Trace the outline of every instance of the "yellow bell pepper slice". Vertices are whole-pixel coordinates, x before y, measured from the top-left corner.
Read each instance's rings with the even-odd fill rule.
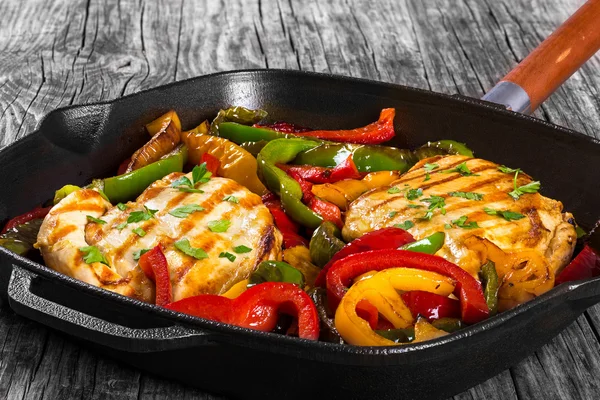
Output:
[[[227,291],[220,296],[226,297],[230,299],[232,299],[236,298],[247,289],[247,286],[249,281],[247,279],[239,282],[234,285]]]
[[[181,123],[178,116],[174,110],[170,110],[158,118],[147,124],[146,123],[146,128],[151,137],[163,130],[173,121],[175,126],[178,131],[181,131]]]
[[[304,246],[295,246],[291,248],[285,249],[283,253],[283,260],[298,270],[304,275],[305,281],[305,290],[312,288],[317,277],[321,270],[320,268],[313,264],[310,256],[310,252],[308,248]]]
[[[351,286],[340,302],[335,315],[335,326],[339,333],[345,341],[353,345],[370,346],[390,346],[398,344],[375,333],[370,327],[368,322],[357,315],[356,308],[360,301],[367,300],[396,328],[407,328],[415,322],[410,310],[402,300],[398,291],[410,291],[417,290],[426,291],[448,297],[454,290],[455,282],[450,278],[434,272],[408,268],[392,268],[381,271],[366,279],[361,280]]]
[[[443,336],[448,335],[448,332],[438,329],[431,324],[423,317],[419,317],[416,322],[414,327],[415,333],[415,338],[411,343],[416,343],[435,339]]]

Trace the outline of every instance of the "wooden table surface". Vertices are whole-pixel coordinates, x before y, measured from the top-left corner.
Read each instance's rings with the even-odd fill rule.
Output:
[[[75,0],[35,1],[1,0],[0,11],[0,146],[10,143],[32,132],[44,114],[58,107],[110,99],[163,84],[218,71],[263,67],[309,70],[361,77],[478,98],[584,2],[577,0],[415,0],[357,1],[231,0],[215,1]],[[0,398],[20,399],[170,398],[218,398],[202,391],[164,380],[113,361],[66,339],[63,335],[16,315],[5,304],[0,310]],[[455,397],[459,399],[563,399],[600,397],[600,306],[590,309],[556,339],[514,367]],[[534,114],[539,118],[600,138],[600,55],[595,56]]]

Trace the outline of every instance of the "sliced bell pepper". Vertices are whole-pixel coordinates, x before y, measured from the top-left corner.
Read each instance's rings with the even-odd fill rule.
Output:
[[[461,268],[443,258],[431,255],[402,250],[374,250],[350,255],[334,262],[327,273],[326,281],[329,301],[332,307],[335,308],[346,292],[348,287],[354,278],[366,272],[374,270],[379,271],[400,266],[408,268],[414,268],[438,273],[449,277],[457,281],[456,289],[454,294],[460,299],[461,307],[461,317],[464,322],[471,324],[481,321],[489,316],[489,311],[481,285],[478,281]]]
[[[372,305],[396,328],[410,328],[414,321],[414,316],[397,291],[406,291],[423,290],[443,296],[447,296],[455,290],[455,281],[451,278],[435,272],[403,267],[389,269],[377,273],[369,278],[360,281],[354,284],[345,294],[335,312],[335,326],[340,334],[348,343],[358,345],[393,345],[394,343],[377,334],[369,323],[358,315],[357,308],[360,303],[366,300]],[[349,258],[360,256],[365,253],[349,256]]]
[[[309,249],[303,245],[299,245],[283,250],[283,260],[302,273],[305,279],[305,291],[313,287],[314,287],[314,282],[320,270],[320,268],[313,264],[310,255]]]
[[[326,287],[326,276],[328,271],[335,261],[339,260],[353,254],[374,250],[389,249],[396,249],[406,244],[414,241],[413,236],[405,230],[394,227],[389,227],[367,233],[361,237],[354,240],[349,243],[333,256],[329,262],[324,266],[315,282],[315,286]]]
[[[305,284],[305,279],[303,273],[285,262],[270,260],[261,262],[257,268],[252,273],[248,279],[248,285],[253,286],[265,282],[284,282],[294,284],[304,289]]]
[[[143,254],[140,258],[138,264],[140,267],[148,277],[150,279],[154,281],[156,285],[156,297],[155,304],[161,306],[165,305],[172,302],[172,288],[167,260],[162,250],[162,246],[159,244],[149,251]]]
[[[393,122],[395,115],[395,108],[382,109],[379,120],[363,127],[349,130],[320,130],[301,132],[296,132],[295,135],[306,137],[310,137],[339,142],[345,142],[361,144],[378,144],[391,140],[395,135],[394,126]]]
[[[334,223],[340,229],[344,226],[341,218],[341,210],[334,204],[320,199],[316,197],[312,197],[308,203],[309,208],[317,214],[321,216],[324,221],[328,221]]]
[[[1,246],[21,256],[25,256],[34,249],[34,245],[37,241],[37,236],[43,221],[41,218],[36,218],[19,225],[13,226],[5,232],[0,234],[0,246]]]
[[[437,328],[425,319],[421,317],[422,318],[418,318],[414,328],[415,334],[414,338],[413,343],[417,343],[435,339],[441,337],[445,336],[449,333]]]
[[[278,121],[271,124],[253,124],[254,127],[271,129],[279,132],[288,133],[294,133],[311,131],[311,129],[303,127],[290,123],[282,121]]]
[[[171,155],[146,166],[126,174],[100,180],[95,180],[92,186],[102,190],[111,203],[125,202],[134,198],[145,190],[149,185],[157,180],[161,179],[168,174],[174,172],[181,172],[187,158],[187,147],[181,146],[178,150]]]
[[[308,292],[316,307],[319,318],[322,324],[321,323],[322,330],[320,336],[320,340],[342,344],[343,344],[343,340],[337,331],[332,315],[327,306],[325,289],[321,288],[314,288]]]
[[[206,167],[209,172],[211,172],[212,176],[218,176],[218,171],[221,166],[221,163],[219,159],[212,155],[208,153],[204,153],[201,158],[201,163],[206,163]]]
[[[555,285],[558,285],[562,283],[587,279],[598,276],[600,276],[600,253],[595,251],[591,246],[585,245],[581,252],[570,262],[556,278]]]
[[[398,248],[401,250],[406,250],[428,254],[434,254],[443,247],[445,240],[445,232],[436,232],[436,233],[417,241],[406,244]]]
[[[226,297],[230,299],[233,299],[237,297],[242,293],[247,290],[248,285],[249,281],[246,279],[235,284],[228,290],[220,296]]]
[[[299,152],[316,147],[318,144],[310,140],[298,139],[279,139],[270,142],[262,149],[257,158],[259,175],[262,179],[268,189],[279,196],[283,207],[287,214],[295,221],[310,228],[317,228],[323,220],[321,216],[313,211],[302,203],[302,190],[298,182],[285,173],[284,171],[276,167],[276,163],[286,163],[292,160]]]
[[[401,297],[411,311],[414,317],[420,315],[426,318],[430,321],[442,318],[458,318],[460,315],[460,301],[425,291],[410,291],[402,294]]]
[[[169,124],[173,123],[174,127],[180,131],[181,131],[181,123],[179,118],[177,114],[174,110],[171,110],[156,119],[146,125],[146,129],[151,137],[155,135],[159,132],[165,130]]]
[[[280,200],[273,194],[270,192],[262,197],[264,203],[271,213],[275,222],[275,224],[282,234],[284,247],[288,249],[297,246],[308,246],[308,240],[298,234],[300,228],[298,224],[290,219],[283,209]]]
[[[341,233],[338,227],[333,223],[329,221],[325,221],[314,231],[310,241],[309,249],[312,261],[318,266],[322,268],[331,260],[333,256],[343,248],[345,244],[341,239]]]
[[[61,200],[73,192],[82,189],[78,186],[74,185],[70,185],[68,184],[56,191],[53,199],[53,203],[54,205],[58,204]]]
[[[352,155],[349,155],[347,159],[333,168],[322,167],[306,165],[292,165],[278,164],[276,166],[290,174],[292,172],[303,178],[305,180],[315,184],[332,183],[347,179],[359,179],[361,176],[352,159]]]
[[[483,265],[479,274],[482,285],[484,289],[484,293],[488,306],[490,310],[490,316],[494,316],[497,312],[498,306],[498,298],[499,282],[498,275],[496,271],[495,265],[492,261],[488,261]]]
[[[220,128],[225,124],[231,123],[240,124],[244,124],[242,126],[255,124],[267,116],[267,112],[260,109],[254,110],[239,106],[233,106],[226,109],[221,109],[210,125],[209,131],[210,135],[228,138]],[[243,140],[245,141],[235,143],[240,143],[253,140]]]
[[[309,296],[300,288],[293,284],[280,282],[266,282],[249,288],[234,299],[229,299],[225,297],[216,295],[202,295],[191,297],[166,305],[165,307],[174,311],[182,312],[202,318],[218,321],[260,331],[272,331],[277,324],[279,311],[297,318],[298,324],[298,337],[318,341],[319,333],[319,320],[315,306]]]
[[[45,207],[43,208],[39,206],[28,212],[10,219],[5,225],[0,234],[4,234],[9,230],[13,229],[30,221],[36,219],[43,219],[48,213],[52,207]]]
[[[441,141],[429,142],[414,151],[415,155],[419,160],[432,157],[438,155],[445,155],[450,154],[463,155],[469,157],[474,157],[473,152],[465,144],[452,140],[439,140]]]

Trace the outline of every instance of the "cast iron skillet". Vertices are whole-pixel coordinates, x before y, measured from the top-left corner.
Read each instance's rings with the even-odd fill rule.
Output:
[[[233,397],[287,398],[442,398],[462,391],[506,369],[553,338],[587,308],[600,300],[600,278],[561,286],[525,304],[449,336],[419,344],[382,348],[349,346],[303,340],[240,328],[179,314],[82,283],[0,248],[0,291],[17,313],[59,330],[100,348],[102,352],[154,373]],[[600,170],[600,153],[600,143],[582,134],[510,111],[496,104],[389,84],[322,74],[273,70],[254,70],[207,75],[142,92],[110,102],[64,108],[47,114],[36,132],[0,151],[0,162],[5,173],[0,175],[0,221],[24,212],[51,197],[55,189],[67,183],[83,185],[95,177],[112,175],[120,162],[147,140],[143,124],[174,108],[187,129],[232,104],[266,109],[274,119],[321,128],[350,128],[374,121],[383,107],[395,107],[398,138],[391,145],[415,147],[429,140],[449,138],[465,142],[482,158],[522,169],[542,182],[542,194],[562,201],[584,227],[590,227],[598,217]],[[536,105],[540,98],[530,94],[530,103]],[[593,13],[598,16],[600,2],[595,1]]]

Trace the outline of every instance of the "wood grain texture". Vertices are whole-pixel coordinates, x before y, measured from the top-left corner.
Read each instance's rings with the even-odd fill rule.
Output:
[[[76,0],[36,1],[2,0],[0,8],[0,147],[33,131],[45,113],[58,107],[114,98],[162,84],[212,72],[244,68],[282,68],[337,73],[475,97],[480,97],[582,4],[582,0],[410,0],[354,1],[232,0],[214,1]],[[151,376],[97,354],[62,335],[19,317],[5,306],[0,309],[0,398],[18,399],[183,398],[218,399],[201,391]],[[454,398],[459,399],[549,399],[597,398],[600,391],[600,306],[592,308],[552,342],[510,369]],[[598,54],[542,105],[534,115],[600,139],[600,58]]]

